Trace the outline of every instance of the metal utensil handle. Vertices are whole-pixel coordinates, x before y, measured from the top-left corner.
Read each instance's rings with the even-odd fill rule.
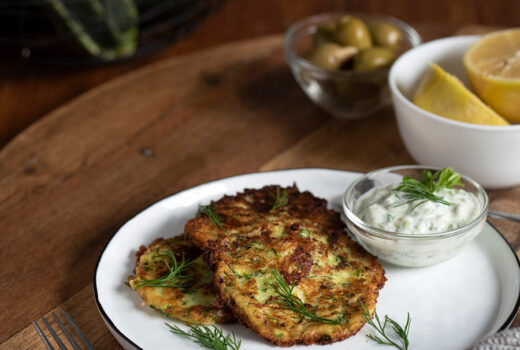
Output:
[[[489,210],[488,212],[488,216],[496,218],[499,218],[506,219],[518,222],[520,222],[520,215],[518,214],[509,213],[500,211],[493,210]]]

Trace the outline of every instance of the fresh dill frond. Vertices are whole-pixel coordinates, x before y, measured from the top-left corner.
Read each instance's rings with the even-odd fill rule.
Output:
[[[377,312],[374,311],[374,315],[375,323],[369,311],[364,306],[364,305],[360,299],[362,310],[362,316],[365,322],[374,328],[379,333],[381,337],[371,334],[367,335],[368,338],[379,344],[393,346],[400,350],[408,350],[409,342],[408,336],[410,328],[411,320],[409,313],[407,313],[407,320],[404,328],[386,315],[382,324]],[[387,334],[386,329],[387,324],[390,324],[393,330],[400,340],[401,341],[394,340]]]
[[[288,192],[285,188],[281,193],[280,190],[280,186],[276,186],[276,188],[275,193],[271,192],[269,192],[270,196],[275,200],[273,205],[270,210],[274,210],[280,207],[285,206],[288,204]]]
[[[398,206],[410,203],[416,201],[421,201],[416,205],[418,206],[428,201],[431,201],[439,203],[450,206],[452,204],[445,200],[440,197],[433,194],[423,183],[409,177],[404,177],[401,183],[395,190],[404,193],[401,197],[405,200],[395,206]]]
[[[277,302],[285,308],[296,312],[300,314],[305,318],[320,323],[339,325],[343,322],[342,317],[335,320],[321,317],[316,315],[315,313],[307,309],[307,308],[301,299],[297,296],[293,294],[293,291],[295,286],[294,281],[290,287],[286,282],[284,278],[276,269],[272,269],[272,273],[275,279],[275,283],[274,285],[268,282],[268,284],[276,293],[281,299]]]
[[[233,331],[231,335],[224,335],[223,330],[215,326],[210,327],[201,325],[190,326],[190,330],[187,332],[183,330],[176,325],[165,324],[171,332],[177,335],[190,338],[196,343],[203,347],[218,350],[239,350],[241,346],[241,340],[236,339],[236,337]]]
[[[210,205],[207,206],[199,205],[197,215],[200,215],[200,213],[207,215],[211,223],[221,229],[224,229],[222,224],[221,221],[220,216],[215,213]]]
[[[407,204],[415,201],[419,201],[414,208],[428,201],[435,202],[450,206],[453,204],[434,194],[435,192],[445,188],[451,189],[454,186],[464,186],[460,181],[461,175],[454,171],[454,169],[449,167],[444,167],[441,172],[437,171],[433,173],[423,169],[422,176],[422,180],[420,181],[407,176],[403,177],[402,181],[393,191],[404,193],[400,196],[405,200],[402,202],[397,204],[396,206]]]
[[[143,280],[135,281],[134,284],[136,288],[140,288],[144,286],[151,287],[173,287],[182,289],[186,287],[188,283],[191,279],[191,277],[183,274],[185,270],[193,261],[186,261],[183,254],[182,260],[178,262],[174,254],[170,251],[166,251],[165,254],[161,254],[154,257],[155,258],[162,258],[167,267],[169,271],[166,275],[156,279],[150,280]],[[170,264],[169,259],[173,262]]]
[[[454,186],[465,186],[461,181],[461,175],[453,170],[450,166],[442,169],[442,170],[437,181],[438,182],[434,182],[434,191],[439,190],[443,188],[450,188],[450,189]],[[423,177],[425,172],[423,170]]]
[[[228,267],[231,271],[236,279],[239,279],[241,277],[228,263]]]

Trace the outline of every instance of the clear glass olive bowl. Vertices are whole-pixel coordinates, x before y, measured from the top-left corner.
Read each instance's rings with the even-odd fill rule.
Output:
[[[337,21],[348,13],[325,13],[309,17],[295,23],[285,33],[283,46],[286,59],[296,80],[303,90],[312,101],[335,117],[349,119],[355,119],[368,116],[390,103],[390,94],[387,82],[389,68],[368,72],[363,72],[348,70],[329,70],[313,64],[303,57],[311,50],[313,36],[320,24]],[[399,55],[421,43],[421,37],[411,26],[393,17],[381,15],[349,13],[365,21],[382,21],[393,25],[400,29],[403,35],[403,42],[396,52]]]

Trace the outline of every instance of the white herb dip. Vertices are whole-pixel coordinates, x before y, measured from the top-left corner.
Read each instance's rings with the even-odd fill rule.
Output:
[[[439,233],[459,228],[467,224],[477,217],[481,210],[478,199],[472,194],[462,189],[450,189],[444,188],[433,193],[437,196],[452,204],[448,205],[427,200],[427,201],[416,200],[409,203],[403,198],[404,192],[394,191],[397,185],[389,185],[375,188],[363,195],[359,200],[356,212],[359,218],[371,226],[388,231],[401,233],[420,234]]]

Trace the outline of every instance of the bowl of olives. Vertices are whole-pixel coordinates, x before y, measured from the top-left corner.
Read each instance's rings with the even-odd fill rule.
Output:
[[[391,99],[387,81],[389,68],[398,56],[421,43],[421,37],[411,26],[395,18],[386,15],[329,13],[309,17],[295,23],[286,32],[283,45],[286,59],[297,82],[312,101],[335,117],[349,119],[362,118],[373,114],[389,103]]]

